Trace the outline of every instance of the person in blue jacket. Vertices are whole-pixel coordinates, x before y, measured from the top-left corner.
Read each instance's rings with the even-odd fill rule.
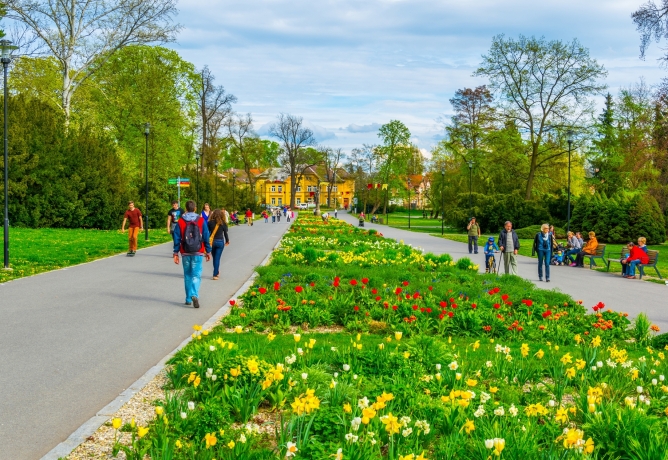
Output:
[[[498,252],[500,250],[495,243],[494,237],[489,237],[488,240],[483,249],[484,250],[485,258],[486,273],[489,273],[490,269],[490,259],[494,258],[494,251]]]

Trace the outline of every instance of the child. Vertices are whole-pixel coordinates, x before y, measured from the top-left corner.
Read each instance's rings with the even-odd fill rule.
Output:
[[[490,237],[484,247],[486,273],[490,273],[490,259],[494,259],[494,251],[498,252],[500,250],[495,243],[494,237]]]
[[[552,257],[551,265],[563,265],[564,263],[564,249],[563,245],[559,244],[555,249],[555,251]]]

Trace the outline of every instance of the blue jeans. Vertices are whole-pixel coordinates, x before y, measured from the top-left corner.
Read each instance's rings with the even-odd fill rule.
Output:
[[[640,260],[632,260],[627,264],[626,275],[631,276],[635,276],[635,274],[636,266],[640,264]]]
[[[184,274],[184,279],[186,295],[186,302],[191,302],[191,297],[198,297],[199,287],[200,287],[203,262],[204,256],[199,256],[186,255],[182,257],[182,262]]]
[[[549,281],[550,275],[550,266],[551,250],[542,250],[538,249],[538,271],[539,279],[543,279],[543,264],[545,267],[545,279]]]
[[[213,276],[218,276],[219,274],[220,261],[225,245],[224,240],[214,240],[212,247],[213,271]]]
[[[478,252],[478,236],[468,236],[468,250],[470,254],[474,252],[477,254]]]
[[[567,260],[571,262],[569,263],[575,263],[575,261],[572,257],[572,255],[577,255],[577,253],[581,250],[579,249],[569,249],[564,255],[565,259],[569,259]]]

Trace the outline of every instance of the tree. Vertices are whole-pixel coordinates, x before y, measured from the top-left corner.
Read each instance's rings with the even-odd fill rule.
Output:
[[[374,150],[379,166],[380,174],[383,179],[384,183],[388,184],[388,191],[385,193],[389,193],[389,186],[392,177],[399,180],[406,174],[408,162],[411,156],[410,136],[411,136],[409,129],[399,120],[393,120],[379,128],[378,137],[382,139],[383,145]],[[384,213],[387,214],[387,198],[384,204]]]
[[[336,180],[337,170],[340,163],[345,157],[341,148],[334,149],[327,147],[322,149],[322,156],[325,169],[326,180],[328,184],[327,191],[327,203],[330,208],[332,204],[331,194],[335,185],[336,187]]]
[[[589,51],[575,39],[569,43],[520,36],[519,40],[507,39],[502,35],[494,37],[489,53],[483,57],[483,62],[473,75],[485,76],[490,79],[492,89],[499,93],[498,103],[505,118],[514,121],[519,128],[525,132],[531,147],[529,154],[529,170],[526,184],[525,199],[531,199],[537,170],[567,152],[559,143],[547,142],[550,136],[558,137],[560,133],[579,124],[585,124],[593,109],[593,103],[589,98],[606,88],[598,80],[608,74],[594,59],[589,57]]]
[[[241,163],[248,179],[251,197],[255,197],[255,185],[257,181],[251,170],[257,168],[264,155],[264,146],[259,140],[253,130],[253,120],[251,114],[249,113],[244,116],[239,114],[227,118],[225,125],[227,132],[227,139],[231,144],[231,158],[234,162]]]
[[[315,139],[312,130],[303,125],[303,118],[289,114],[279,113],[277,121],[270,126],[269,134],[281,140],[282,146],[282,151],[280,157],[280,161],[287,170],[291,180],[290,189],[290,207],[294,209],[295,203],[294,203],[297,185],[305,170],[309,166],[317,163],[317,158],[319,154],[316,149],[308,149],[306,148],[315,144]]]
[[[454,97],[449,100],[456,114],[451,119],[452,124],[445,128],[451,141],[457,143],[466,151],[477,150],[481,145],[481,143],[486,133],[494,128],[494,110],[492,106],[493,98],[491,93],[487,87],[485,85],[474,88],[476,89],[466,88],[457,90]]]
[[[172,23],[172,18],[176,13],[175,0],[96,0],[61,2],[50,0],[8,0],[6,4],[10,11],[7,17],[24,23],[29,29],[58,61],[63,82],[59,89],[60,97],[60,109],[64,112],[66,127],[70,122],[72,96],[84,82],[112,57],[115,52],[130,44],[165,43],[173,41],[180,26]]]
[[[632,14],[633,22],[636,24],[637,30],[640,34],[640,57],[643,59],[651,41],[653,40],[658,43],[663,38],[668,38],[668,0],[660,0],[660,5],[657,6],[655,2],[650,0]],[[661,59],[668,62],[668,53]]]
[[[217,156],[219,146],[218,139],[220,130],[226,123],[232,113],[232,109],[231,104],[237,101],[235,96],[226,92],[223,86],[216,86],[214,83],[215,77],[210,71],[207,65],[200,71],[200,79],[195,89],[198,97],[199,105],[199,114],[201,122],[201,164],[211,167]],[[249,125],[252,127],[252,118]]]

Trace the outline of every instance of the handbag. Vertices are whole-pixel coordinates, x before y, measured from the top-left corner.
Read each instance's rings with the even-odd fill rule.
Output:
[[[210,245],[212,245],[214,240],[214,237],[218,229],[220,224],[217,223],[215,226],[213,231],[210,236],[209,241]]]

